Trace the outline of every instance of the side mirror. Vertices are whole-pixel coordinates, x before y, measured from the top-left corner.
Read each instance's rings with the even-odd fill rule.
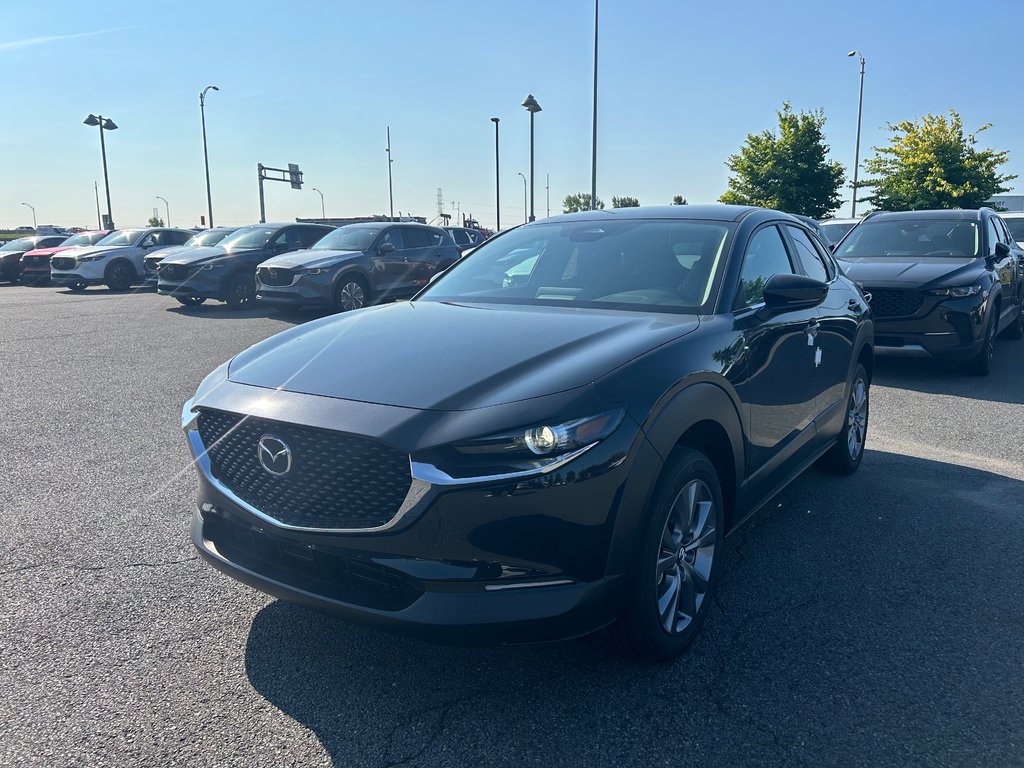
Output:
[[[828,285],[821,281],[806,276],[793,274],[777,274],[769,278],[764,287],[763,292],[766,309],[773,314],[793,310],[816,307],[824,301],[828,292]]]
[[[1011,254],[1011,250],[1010,246],[1002,242],[998,242],[995,246],[995,254],[998,259],[1002,259],[1007,257]]]
[[[289,244],[285,241],[276,241],[272,246],[272,251],[279,254],[287,252],[289,249]]]
[[[381,256],[395,251],[395,247],[393,243],[384,243],[378,248],[378,252]]]

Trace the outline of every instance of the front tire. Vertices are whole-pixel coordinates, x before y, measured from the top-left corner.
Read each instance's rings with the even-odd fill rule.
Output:
[[[334,301],[336,312],[345,312],[361,308],[369,303],[369,289],[364,279],[357,275],[342,275],[335,290]]]
[[[255,279],[253,275],[239,274],[232,277],[228,284],[225,300],[227,306],[231,309],[241,309],[251,305],[255,298]]]
[[[983,343],[976,357],[967,364],[967,370],[971,373],[978,376],[988,376],[991,372],[994,355],[997,321],[999,305],[991,307],[989,320],[986,327]]]
[[[112,264],[108,267],[105,277],[105,283],[109,290],[114,291],[124,291],[129,289],[135,276],[134,269],[126,262],[120,261]]]
[[[640,552],[623,616],[612,628],[612,636],[627,653],[644,660],[668,661],[682,653],[695,638],[710,608],[717,579],[719,558],[714,557],[721,550],[724,537],[724,509],[720,483],[715,469],[706,456],[690,448],[680,447],[672,451],[660,478],[649,510]]]
[[[206,299],[202,297],[192,296],[175,296],[177,301],[184,306],[189,307],[197,307],[203,304]]]
[[[862,460],[866,442],[869,415],[870,383],[864,366],[858,364],[851,389],[844,426],[835,443],[819,462],[819,467],[825,471],[839,475],[849,475],[856,471]]]
[[[88,287],[85,282],[78,282],[74,283],[68,284],[65,286],[73,293],[80,293],[85,291]]]

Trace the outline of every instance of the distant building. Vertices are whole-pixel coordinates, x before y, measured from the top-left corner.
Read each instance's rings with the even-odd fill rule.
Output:
[[[1009,212],[1024,212],[1024,195],[1000,195],[992,198],[984,204],[999,210],[1003,210]]]
[[[356,217],[296,218],[296,222],[301,223],[310,223],[323,224],[333,226],[341,226],[358,223],[362,223],[385,222],[389,221],[389,217],[384,215],[372,215],[370,216]],[[393,221],[426,223],[425,217],[405,215],[395,216]]]

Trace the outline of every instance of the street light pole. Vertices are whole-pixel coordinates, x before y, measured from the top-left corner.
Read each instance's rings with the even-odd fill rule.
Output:
[[[530,112],[530,210],[528,222],[535,221],[534,208],[534,179],[535,175],[534,168],[534,116],[538,112],[543,110],[531,93],[521,105]]]
[[[208,204],[208,227],[213,229],[212,199],[210,181],[208,157],[207,140],[205,122],[205,101],[206,93],[210,90],[219,91],[218,87],[214,85],[208,85],[200,94],[201,117],[206,185]]]
[[[596,198],[597,138],[598,80],[598,38],[599,0],[595,0],[594,48],[593,96],[592,141],[592,161],[591,210],[596,210]]]
[[[853,50],[848,53],[848,57],[859,56],[860,70],[860,79],[857,123],[855,157],[854,173],[853,180],[853,190],[851,210],[851,217],[855,218],[856,214],[859,162],[859,155],[861,132],[862,109],[865,67],[865,58],[859,51]]]
[[[499,151],[499,126],[500,118],[492,116],[491,120],[495,126],[495,152],[496,174],[496,231],[500,231],[500,174]]]
[[[169,215],[169,204],[167,200],[161,196],[157,195],[155,199],[159,199],[163,201],[165,205],[166,215],[166,226],[169,227],[171,226],[171,223]]]
[[[104,130],[114,130],[118,127],[110,118],[105,118],[101,115],[94,115],[90,113],[87,118],[83,121],[85,125],[94,126],[98,126],[100,132],[101,148],[105,185],[105,189],[107,205],[107,213],[108,223],[111,229],[115,228],[113,223],[110,196],[109,182],[105,149],[105,145]]]
[[[324,198],[323,192],[316,188],[312,188],[313,191],[318,193],[321,197],[322,215],[322,220],[326,221]]]
[[[31,205],[25,202],[21,202],[22,205],[30,208],[32,212],[33,220],[33,229],[35,233],[38,229],[37,225],[36,212],[34,206]]]
[[[528,223],[527,212],[527,180],[525,176],[522,172],[517,172],[523,180],[524,186],[524,223]]]
[[[394,221],[393,192],[392,169],[392,164],[393,162],[390,138],[390,127],[387,125],[387,146],[386,150],[388,157],[388,169],[389,191],[389,220]]]

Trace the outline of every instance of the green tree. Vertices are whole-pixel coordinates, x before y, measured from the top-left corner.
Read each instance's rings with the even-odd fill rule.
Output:
[[[672,205],[687,205],[687,199],[680,195],[675,195],[672,200]]]
[[[147,224],[148,227],[163,227],[164,223],[163,219],[157,216],[151,216],[148,221]]]
[[[865,169],[875,177],[862,185],[875,191],[865,199],[877,208],[890,211],[980,207],[994,195],[1008,191],[1005,182],[1015,179],[1016,175],[999,175],[999,169],[1008,159],[1007,152],[977,148],[978,141],[975,134],[964,135],[962,119],[955,110],[950,110],[949,117],[929,114],[917,120],[887,125],[891,134],[888,146],[874,148],[876,155],[864,162]],[[979,127],[977,135],[991,126],[987,124]]]
[[[779,124],[778,132],[767,130],[758,134],[749,134],[739,153],[730,156],[726,164],[732,173],[728,182],[729,190],[719,198],[724,203],[762,206],[819,218],[838,208],[841,202],[839,191],[845,180],[845,170],[839,162],[825,160],[830,147],[824,141],[823,127],[825,119],[823,111],[793,113],[790,103],[784,103],[782,110],[777,113]]]
[[[563,201],[563,213],[572,213],[582,211],[590,210],[591,196],[590,192],[581,192],[581,193],[566,195]],[[600,209],[604,209],[605,205],[603,201],[598,197],[596,201],[596,208]]]
[[[613,196],[612,201],[612,207],[616,208],[639,207],[640,205],[638,198],[627,196],[617,197]]]

